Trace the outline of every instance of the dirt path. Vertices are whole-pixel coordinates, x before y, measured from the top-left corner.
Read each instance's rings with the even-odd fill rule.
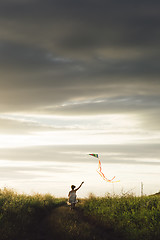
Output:
[[[114,236],[116,235],[112,232],[97,225],[85,217],[84,218],[83,214],[78,208],[72,211],[70,209],[68,206],[62,206],[53,210],[48,218],[45,220],[48,227],[47,234],[43,239],[48,240],[58,239],[71,240],[111,240],[109,239],[116,240],[120,240],[120,237]]]

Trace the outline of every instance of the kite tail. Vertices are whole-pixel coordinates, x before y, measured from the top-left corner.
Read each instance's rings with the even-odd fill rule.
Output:
[[[112,179],[107,179],[102,171],[101,162],[99,158],[98,168],[97,171],[102,178],[106,181],[111,183],[116,182],[120,182],[118,181],[112,181],[115,179],[115,175]]]
[[[113,181],[115,178],[115,176],[111,179],[110,180],[106,178],[103,172],[102,171],[101,162],[98,154],[88,154],[94,157],[98,158],[99,162],[98,163],[98,167],[97,171],[102,178],[106,181],[112,183],[119,182],[121,181]]]

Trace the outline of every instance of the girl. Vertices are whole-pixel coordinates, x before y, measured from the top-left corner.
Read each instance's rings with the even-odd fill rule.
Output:
[[[71,184],[71,189],[73,189],[69,192],[68,196],[69,198],[69,202],[71,205],[71,210],[75,208],[75,204],[79,201],[76,200],[76,191],[81,187],[84,182],[83,181],[77,189],[76,186],[72,185]]]

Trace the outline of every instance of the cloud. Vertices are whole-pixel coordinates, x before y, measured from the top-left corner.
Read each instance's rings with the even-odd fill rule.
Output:
[[[96,173],[97,159],[88,157],[88,153],[100,153],[107,174],[117,173],[118,177],[126,182],[146,180],[150,185],[150,179],[144,177],[148,171],[158,174],[159,158],[160,151],[159,144],[160,129],[159,125],[160,113],[159,103],[160,99],[160,2],[147,0],[143,1],[136,0],[132,1],[124,0],[45,0],[0,0],[0,136],[1,146],[0,155],[2,182],[14,184],[22,180],[22,191],[25,183],[29,184],[31,178],[33,188],[37,189],[38,184],[46,191],[49,182],[54,183],[57,188],[56,192],[64,191],[64,181],[69,186],[70,179],[81,179],[82,175],[93,176],[91,183]],[[93,174],[88,170],[93,163]],[[99,193],[99,184],[95,183],[97,187]],[[46,181],[47,185],[43,185]]]
[[[93,1],[76,1],[71,0],[67,2],[63,0],[59,1],[56,0],[52,1],[49,0],[45,1],[40,0],[38,1],[1,1],[0,8],[0,20],[2,24],[1,31],[1,40],[9,40],[20,43],[27,44],[30,46],[36,46],[58,55],[76,58],[88,59],[100,53],[111,56],[109,52],[118,56],[115,52],[122,50],[122,52],[127,58],[128,53],[132,53],[139,52],[142,56],[153,51],[157,53],[157,47],[159,47],[159,23],[160,19],[158,11],[160,3],[156,2],[152,3],[148,1],[144,3],[135,0],[133,4],[126,1]]]
[[[12,23],[8,21],[7,22],[10,32],[5,31],[6,34],[17,33],[11,37],[17,39],[21,39],[26,42],[34,43],[36,41],[37,44],[48,47],[53,50],[63,51],[74,55],[78,52],[82,51],[85,56],[95,50],[100,46],[104,48],[107,47],[125,47],[126,44],[132,47],[144,47],[153,44],[159,44],[157,38],[159,30],[159,15],[157,10],[160,4],[157,2],[152,3],[148,1],[143,2],[135,1],[132,3],[125,1],[105,1],[101,0],[100,2],[94,1],[76,1],[71,0],[67,2],[63,0],[59,1],[56,0],[52,1],[49,0],[45,1],[25,1],[21,2],[17,1],[11,2],[12,1],[1,2],[1,19],[5,20],[12,19]]]
[[[151,164],[160,165],[160,162],[157,156],[160,152],[159,144],[133,144],[125,145],[100,145],[96,146],[91,145],[83,146],[79,145],[73,146],[39,146],[22,148],[10,149],[11,148],[5,149],[1,149],[0,158],[2,160],[16,161],[20,161],[20,168],[22,164],[23,166],[23,161],[28,161],[27,167],[30,167],[29,162],[37,162],[42,163],[46,161],[51,162],[60,162],[58,163],[64,162],[63,167],[67,168],[67,162],[78,163],[78,162],[83,163],[95,163],[95,168],[97,165],[97,159],[93,158],[88,155],[90,153],[100,153],[100,157],[104,164],[110,163],[115,164],[122,164],[147,165]]]
[[[68,103],[57,106],[51,106],[47,108],[46,109],[46,113],[49,113],[63,115],[87,115],[104,114],[108,114],[133,113],[145,112],[150,109],[159,110],[159,100],[160,102],[159,96],[144,96],[144,97],[134,95],[136,96],[125,96],[121,97],[97,99],[93,99],[86,101],[78,101],[68,102]]]
[[[27,120],[26,118],[21,119],[21,120],[16,119],[16,117],[14,118],[1,117],[0,120],[0,134],[14,134],[18,135],[21,134],[25,135],[27,134],[31,134],[31,135],[36,133],[48,131],[53,131],[64,130],[69,129],[62,126],[58,126],[53,124],[47,124],[43,123],[40,121],[31,120]]]
[[[147,1],[135,1],[132,4],[125,0],[121,1],[76,1],[70,0],[67,2],[63,0],[31,1],[11,1],[7,0],[0,3],[0,21],[1,25],[0,34],[0,66],[1,70],[0,81],[0,112],[28,112],[65,115],[90,114],[97,113],[102,114],[132,111],[143,114],[151,110],[157,112],[160,89],[160,83],[159,79],[160,71],[159,64],[160,60],[159,55],[160,44],[159,37],[159,27],[160,17],[158,11],[160,3]]]

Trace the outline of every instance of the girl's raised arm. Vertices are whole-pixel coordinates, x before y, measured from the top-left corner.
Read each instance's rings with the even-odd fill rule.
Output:
[[[74,190],[76,191],[81,187],[84,182],[83,181],[77,189]]]

